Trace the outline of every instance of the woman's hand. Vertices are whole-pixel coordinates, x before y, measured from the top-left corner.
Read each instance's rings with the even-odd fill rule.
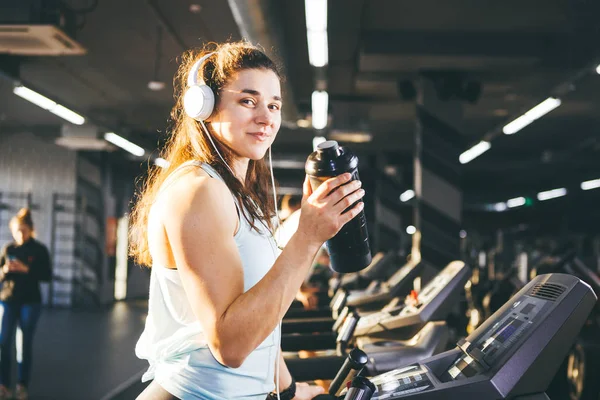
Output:
[[[293,400],[311,400],[316,396],[324,393],[325,392],[323,388],[318,386],[310,386],[308,383],[302,382],[296,384],[296,393]]]
[[[10,272],[13,273],[28,273],[29,271],[29,267],[17,259],[18,260],[12,260],[7,263],[3,266],[3,271],[6,273]]]
[[[320,245],[338,233],[340,229],[362,211],[364,204],[358,201],[364,196],[364,190],[360,188],[361,182],[356,180],[350,182],[351,176],[348,172],[339,176],[325,180],[313,193],[308,177],[304,180],[301,214],[297,233],[303,234],[310,240]],[[348,211],[343,212],[355,202],[359,202]]]

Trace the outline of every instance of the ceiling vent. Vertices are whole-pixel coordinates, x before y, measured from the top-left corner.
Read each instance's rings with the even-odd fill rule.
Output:
[[[531,290],[529,294],[530,296],[552,301],[554,301],[560,297],[560,295],[567,289],[562,285],[547,283],[542,284],[538,284],[534,286]]]
[[[103,138],[98,131],[98,128],[92,125],[87,125],[77,126],[69,124],[63,124],[61,130],[61,136],[55,139],[55,143],[60,146],[77,151],[95,151],[114,150],[114,147]]]
[[[86,49],[56,26],[52,25],[10,25],[0,24],[0,53],[4,53],[27,56],[52,56],[75,55],[81,55],[86,53]]]
[[[78,12],[70,8],[61,0],[0,0],[0,53],[27,56],[49,56],[80,55],[86,53],[86,49],[74,40],[77,30]]]

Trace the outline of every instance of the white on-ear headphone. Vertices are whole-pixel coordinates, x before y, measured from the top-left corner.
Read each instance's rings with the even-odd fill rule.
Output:
[[[203,121],[210,117],[213,111],[215,103],[215,96],[211,88],[201,80],[199,82],[197,77],[200,69],[206,60],[215,53],[214,52],[206,55],[199,59],[192,67],[189,73],[187,83],[188,87],[184,95],[183,103],[186,114],[190,117],[198,121]]]

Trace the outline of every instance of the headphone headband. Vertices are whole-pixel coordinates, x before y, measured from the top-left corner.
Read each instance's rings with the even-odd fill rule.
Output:
[[[202,57],[196,62],[193,65],[189,73],[187,82],[187,86],[190,87],[197,85],[198,85],[198,83],[197,79],[198,73],[204,62],[211,56],[215,54],[215,52],[212,52]]]

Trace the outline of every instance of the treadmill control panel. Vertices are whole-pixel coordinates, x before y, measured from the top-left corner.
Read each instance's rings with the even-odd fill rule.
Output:
[[[427,374],[426,369],[418,364],[415,364],[410,366],[395,370],[378,376],[369,380],[376,386],[376,391],[372,398],[374,400],[382,400],[394,397],[412,394],[432,389],[434,385]]]
[[[443,288],[448,284],[465,265],[462,263],[454,262],[449,264],[446,268],[429,283],[425,287],[418,295],[418,303],[411,302],[398,314],[401,316],[415,314],[418,312],[422,305],[427,304],[438,295]]]
[[[360,318],[357,328],[361,334],[367,333],[370,327],[374,328],[385,323],[389,319],[413,315],[418,313],[423,306],[431,302],[463,268],[467,268],[463,262],[452,262],[443,270],[430,282],[424,287],[420,294],[417,295],[418,301],[416,304],[412,298],[408,297],[405,303],[391,307],[387,306],[380,311]]]
[[[518,342],[520,337],[531,328],[538,319],[542,318],[548,302],[542,299],[527,296],[523,296],[520,300],[515,301],[511,308],[500,317],[495,324],[471,341],[462,340],[457,344],[463,353],[439,379],[445,382],[467,378],[488,370],[496,365],[497,361],[511,350]]]
[[[412,270],[418,266],[418,263],[410,262],[408,262],[392,275],[387,282],[388,286],[392,286],[391,287],[395,286],[404,280],[404,279]]]
[[[456,348],[421,361],[372,378],[371,382],[377,387],[371,399],[380,400],[413,399],[443,400],[468,398],[473,395],[479,399],[512,399],[527,394],[543,394],[547,389],[546,375],[548,369],[558,368],[562,357],[548,357],[557,354],[566,354],[597,303],[597,298],[590,286],[573,276],[561,274],[550,274],[536,277],[489,319],[465,339],[460,340]],[[516,375],[511,367],[516,364],[525,368]],[[528,379],[526,387],[521,385]]]

